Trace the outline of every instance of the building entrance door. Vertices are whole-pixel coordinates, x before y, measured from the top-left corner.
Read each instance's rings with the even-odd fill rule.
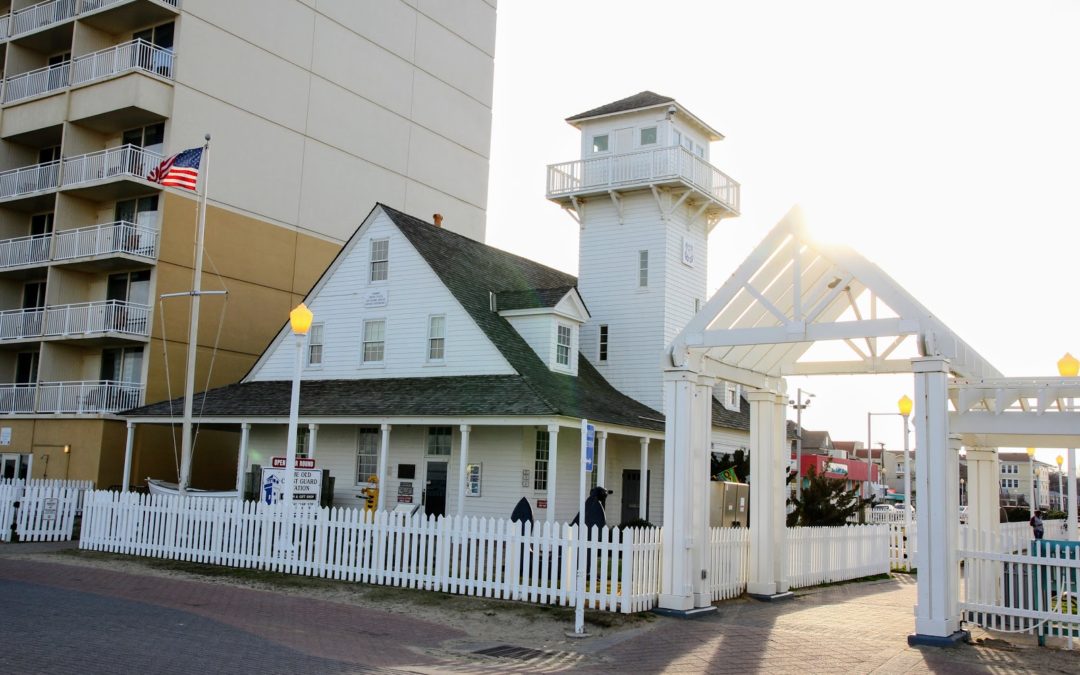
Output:
[[[624,469],[622,479],[622,489],[620,523],[627,523],[640,517],[640,470],[634,469]],[[648,482],[651,478],[651,474],[646,477],[647,484],[646,489],[646,500],[645,519],[648,520]]]
[[[446,512],[446,498],[447,484],[448,462],[444,461],[435,461],[429,460],[426,464],[426,472],[424,494],[424,515],[443,516]]]
[[[30,465],[31,455],[27,455],[11,453],[0,454],[0,478],[5,479],[20,479],[24,480],[30,477]]]

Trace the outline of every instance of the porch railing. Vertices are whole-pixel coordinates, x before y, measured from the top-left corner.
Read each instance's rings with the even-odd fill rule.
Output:
[[[63,159],[62,174],[62,186],[67,187],[112,177],[127,176],[145,179],[150,171],[159,165],[164,158],[160,155],[131,144],[118,147]]]
[[[172,78],[174,53],[169,49],[164,49],[141,39],[137,39],[132,41],[75,58],[72,64],[71,85],[78,85],[134,70],[145,71],[168,79]]]
[[[10,170],[0,173],[0,199],[15,197],[51,189],[58,188],[59,182],[60,160]]]
[[[21,237],[0,241],[0,269],[25,265],[42,263],[49,260],[52,240],[52,234],[41,234],[30,236]]]
[[[124,253],[154,259],[157,255],[159,234],[156,228],[142,226],[126,221],[118,221],[109,223],[55,232],[56,241],[55,250],[52,256],[53,260],[67,260],[86,257]],[[0,260],[2,260],[2,249],[0,247]]]
[[[107,301],[83,303],[46,307],[42,335],[49,337],[114,333],[141,336],[149,336],[149,315],[152,308],[148,305],[112,300]]]
[[[37,385],[38,389],[36,411],[43,413],[89,413],[116,412],[136,407],[140,404],[144,388],[140,384],[104,380],[89,381],[43,382]]]
[[[734,211],[739,211],[740,191],[739,184],[704,160],[681,147],[665,147],[548,165],[547,194],[551,196],[567,195],[591,189],[613,188],[636,183],[645,183],[668,179],[682,179]]]
[[[34,413],[35,407],[37,384],[5,384],[0,386],[0,413],[6,414],[19,413]],[[10,522],[9,518],[6,522]]]
[[[14,37],[71,19],[75,15],[76,0],[50,0],[22,9],[14,11],[11,15],[11,31],[10,36]]]

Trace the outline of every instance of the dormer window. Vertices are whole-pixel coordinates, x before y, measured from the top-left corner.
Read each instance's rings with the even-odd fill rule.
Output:
[[[599,135],[593,136],[592,151],[594,153],[598,153],[607,152],[609,149],[609,134]]]
[[[388,259],[389,239],[378,239],[371,241],[370,281],[374,282],[379,281],[384,281],[388,279]]]
[[[657,143],[657,127],[653,126],[640,129],[640,146],[653,145]]]
[[[558,324],[557,329],[556,362],[559,365],[569,367],[570,363],[571,339],[571,328],[563,324]]]

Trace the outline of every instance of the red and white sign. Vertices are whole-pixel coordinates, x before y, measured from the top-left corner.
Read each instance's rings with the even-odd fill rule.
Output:
[[[295,458],[295,468],[298,469],[307,469],[305,470],[315,469],[315,460],[311,458]],[[286,468],[287,457],[272,457],[272,468]]]
[[[547,500],[545,499],[538,499],[537,502],[537,508],[540,509],[547,509]]]

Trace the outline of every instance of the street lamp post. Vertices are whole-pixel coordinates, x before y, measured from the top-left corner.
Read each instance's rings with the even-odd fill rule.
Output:
[[[1029,471],[1031,483],[1031,496],[1030,513],[1031,517],[1034,517],[1036,506],[1035,504],[1036,500],[1035,476],[1033,460],[1035,453],[1035,448],[1031,447],[1027,447],[1027,454],[1029,458]]]
[[[797,400],[788,402],[795,407],[797,416],[796,443],[796,500],[801,499],[802,478],[801,473],[802,446],[803,432],[801,421],[802,410],[810,404],[809,398],[815,397],[815,394],[802,390],[800,387],[797,391]],[[803,397],[804,393],[808,398],[804,401]]]
[[[303,355],[304,341],[312,322],[313,314],[303,302],[291,311],[289,315],[291,327],[295,338],[295,356],[290,403],[290,407],[286,447],[286,468],[282,502],[291,506],[295,479],[296,445],[298,430],[298,416]]]
[[[1056,458],[1056,462],[1058,467],[1058,482],[1060,503],[1058,506],[1059,510],[1064,511],[1066,507],[1065,504],[1065,491],[1066,487],[1062,478],[1062,467],[1064,459],[1062,455],[1058,454]]]
[[[1076,519],[1077,509],[1075,448],[1069,448],[1067,454],[1068,465],[1067,476],[1068,481],[1067,518],[1067,539],[1071,541],[1077,541],[1077,526]],[[1076,378],[1080,373],[1080,362],[1068,352],[1057,363],[1059,374],[1063,377]],[[1073,400],[1070,396],[1066,402],[1066,409],[1071,412],[1073,408]]]
[[[910,468],[909,437],[908,420],[912,410],[913,402],[906,394],[898,402],[898,408],[903,420],[904,431],[903,435],[904,439],[904,452],[905,472],[904,476],[905,506],[904,516],[905,528],[910,529],[911,523],[911,501],[912,503]]]
[[[960,500],[961,506],[966,505],[965,498],[965,485],[966,481],[964,478],[960,478]]]

